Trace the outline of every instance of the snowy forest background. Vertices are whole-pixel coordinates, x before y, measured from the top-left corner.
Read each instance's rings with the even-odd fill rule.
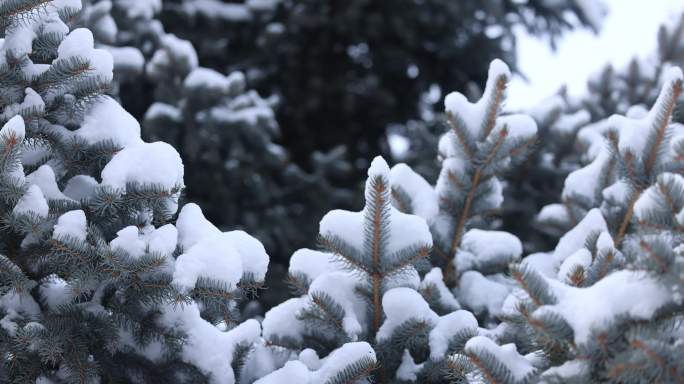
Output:
[[[0,382],[19,383],[490,383],[684,383],[684,116],[680,114],[684,57],[684,14],[671,14],[652,38],[652,51],[642,52],[626,65],[596,67],[581,95],[562,87],[538,101],[522,87],[508,94],[507,85],[520,81],[518,40],[522,32],[554,47],[575,30],[600,31],[610,8],[599,0],[244,0],[0,0],[0,351]],[[565,69],[535,67],[562,80],[577,79]]]

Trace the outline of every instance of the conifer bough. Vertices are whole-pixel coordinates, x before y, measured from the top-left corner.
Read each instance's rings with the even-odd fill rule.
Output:
[[[173,147],[163,142],[146,143],[140,138],[140,124],[106,93],[112,78],[112,55],[94,47],[93,35],[87,28],[69,29],[68,22],[82,8],[79,0],[10,0],[0,5],[4,37],[0,47],[0,104],[2,108],[0,142],[0,381],[13,383],[172,382],[235,382],[246,354],[260,338],[261,329],[257,320],[242,321],[235,302],[264,279],[269,258],[259,242],[242,231],[222,232],[205,219],[196,204],[186,204],[176,218],[184,173],[180,157]]]

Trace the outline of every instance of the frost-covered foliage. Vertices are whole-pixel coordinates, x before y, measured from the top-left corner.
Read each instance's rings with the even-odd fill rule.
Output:
[[[589,202],[585,211],[570,211],[563,205],[544,209],[541,214],[566,220],[568,215],[576,215],[576,225],[564,234],[552,252],[531,254],[511,270],[511,274],[520,287],[507,298],[503,309],[505,322],[497,328],[495,338],[501,347],[489,342],[474,349],[465,348],[465,354],[455,359],[467,370],[491,383],[522,383],[538,381],[552,383],[608,382],[613,383],[682,382],[684,349],[681,343],[682,328],[684,257],[682,253],[681,227],[682,193],[684,182],[680,176],[682,165],[682,126],[671,121],[682,86],[682,74],[678,67],[663,72],[661,91],[651,109],[631,108],[627,116],[615,115],[605,121],[583,128],[579,134],[591,144],[586,153],[593,160],[586,166],[571,173],[566,179],[563,197],[577,195]],[[505,349],[508,343],[516,343],[517,350],[504,356],[493,351]],[[538,357],[527,366],[519,363],[532,355]]]
[[[140,124],[106,93],[113,79],[114,62],[109,51],[95,48],[93,34],[86,28],[70,29],[67,24],[82,8],[79,0],[13,0],[0,3],[4,37],[0,45],[0,104],[2,108],[0,138],[0,355],[0,381],[17,383],[40,382],[234,382],[253,346],[259,346],[260,326],[255,319],[239,324],[236,301],[263,281],[269,259],[261,243],[242,231],[222,232],[205,219],[196,204],[185,204],[176,219],[179,197],[185,185],[183,164],[177,150],[163,142],[145,142],[140,138]]]
[[[366,185],[364,210],[357,212],[334,210],[327,214],[320,222],[320,242],[325,251],[302,249],[293,254],[289,268],[289,282],[296,296],[273,308],[266,314],[263,324],[263,337],[268,345],[286,351],[296,359],[263,379],[258,383],[275,383],[289,375],[306,378],[302,382],[354,383],[364,378],[379,383],[446,383],[456,372],[451,372],[446,356],[462,349],[467,339],[478,334],[478,322],[471,313],[460,309],[459,303],[443,282],[441,272],[437,267],[428,272],[423,269],[432,244],[432,239],[427,223],[418,216],[402,213],[391,205],[390,169],[384,160],[378,156],[370,165]],[[339,361],[336,356],[347,353],[348,359]]]
[[[424,218],[429,223],[434,243],[431,260],[434,265],[442,268],[447,285],[458,287],[457,294],[466,307],[481,315],[495,315],[509,289],[502,282],[505,278],[498,274],[505,272],[509,263],[520,258],[522,251],[521,243],[514,235],[499,231],[479,230],[501,206],[503,198],[500,177],[505,170],[522,158],[535,140],[537,127],[535,121],[527,115],[499,115],[510,73],[507,66],[498,59],[490,64],[489,76],[483,96],[475,103],[471,103],[462,94],[454,92],[446,96],[445,104],[450,130],[439,140],[439,150],[442,161],[441,171],[434,187],[407,166],[402,163],[394,167],[391,174],[393,185],[392,194],[394,203],[401,211],[414,213]],[[489,284],[490,290],[485,293],[480,290],[482,284]]]

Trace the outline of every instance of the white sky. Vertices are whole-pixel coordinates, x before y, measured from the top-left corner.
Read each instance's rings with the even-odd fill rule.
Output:
[[[603,68],[604,64],[610,62],[617,68],[625,67],[633,56],[645,57],[652,53],[656,47],[657,31],[662,22],[678,17],[684,8],[684,0],[604,0],[609,7],[610,12],[604,20],[600,33],[596,35],[588,30],[579,30],[568,33],[557,42],[557,52],[552,52],[547,43],[528,35],[522,31],[518,35],[518,62],[520,70],[528,77],[529,83],[520,77],[514,77],[509,86],[507,108],[518,109],[533,105],[542,99],[556,92],[563,84],[567,84],[569,92],[574,95],[581,95],[585,90],[587,80],[590,75]]]

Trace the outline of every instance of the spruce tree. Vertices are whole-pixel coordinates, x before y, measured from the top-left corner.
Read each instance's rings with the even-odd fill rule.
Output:
[[[615,115],[600,124],[584,128],[607,138],[596,143],[594,162],[568,176],[565,188],[601,197],[600,201],[591,201],[594,208],[585,213],[576,226],[563,236],[553,252],[530,255],[519,265],[512,267],[511,273],[521,286],[506,300],[507,319],[497,336],[499,343],[515,342],[520,353],[503,356],[493,352],[506,349],[491,342],[469,341],[465,348],[465,355],[454,357],[466,370],[471,369],[489,382],[522,383],[538,380],[545,382],[607,382],[612,383],[679,382],[683,381],[682,348],[678,336],[682,330],[682,258],[680,237],[683,181],[679,175],[682,167],[681,126],[671,121],[682,87],[682,73],[677,67],[663,73],[661,92],[650,111],[631,109],[628,117]],[[612,170],[606,170],[605,165],[613,163]]]
[[[505,88],[510,74],[507,65],[496,59],[490,66],[489,77],[483,95],[477,103],[469,103],[465,96],[455,92],[448,95],[445,100],[446,113],[450,129],[439,141],[439,151],[442,161],[441,171],[435,187],[430,186],[423,178],[404,165],[394,166],[392,173],[394,180],[392,194],[395,205],[402,211],[418,214],[429,222],[434,242],[431,260],[434,265],[443,269],[445,281],[451,286],[461,285],[472,279],[481,279],[483,274],[494,274],[505,271],[507,264],[520,256],[522,249],[520,241],[514,235],[497,231],[484,231],[480,229],[500,207],[502,200],[502,187],[498,178],[512,165],[522,158],[535,141],[536,123],[527,115],[500,116],[500,111],[505,95]],[[500,242],[502,246],[496,249],[490,249],[490,242]],[[463,274],[470,269],[465,281],[460,281]]]
[[[348,148],[352,161],[361,158],[364,162],[381,153],[386,127],[420,117],[421,99],[431,90],[467,89],[471,83],[480,84],[486,80],[486,65],[498,56],[510,63],[515,63],[515,26],[522,26],[533,34],[553,40],[572,27],[589,26],[598,28],[605,10],[601,1],[562,0],[558,1],[466,1],[430,0],[417,2],[412,0],[384,1],[350,0],[342,2],[336,0],[268,1],[171,0],[165,3],[161,18],[168,31],[193,42],[203,64],[219,71],[240,70],[246,74],[250,83],[266,94],[278,94],[284,102],[278,112],[278,120],[284,132],[283,143],[290,151],[296,163],[305,165],[311,152],[328,149],[343,144]],[[325,128],[326,135],[310,135],[311,126]],[[361,166],[356,176],[360,178],[365,166]],[[441,110],[440,105],[430,105],[430,109]]]
[[[391,205],[390,171],[385,161],[378,156],[369,167],[365,196],[366,204],[361,212],[333,210],[323,218],[320,225],[320,243],[325,251],[302,249],[293,254],[289,268],[289,282],[295,296],[267,312],[263,324],[263,337],[268,345],[297,357],[295,361],[261,379],[258,383],[276,383],[286,375],[294,375],[306,383],[355,383],[364,378],[376,383],[403,383],[408,382],[445,383],[461,372],[451,372],[446,359],[447,354],[460,351],[465,341],[478,332],[477,321],[471,313],[459,309],[460,305],[442,281],[441,272],[437,267],[419,277],[433,242],[426,222],[418,216],[401,213]],[[347,350],[358,351],[343,361],[336,361],[335,357]]]
[[[17,383],[40,382],[235,382],[252,350],[259,345],[260,326],[254,319],[240,324],[237,301],[263,281],[269,259],[260,243],[242,231],[222,232],[205,220],[198,206],[186,203],[177,217],[178,201],[184,187],[184,170],[179,154],[167,143],[142,141],[138,122],[106,93],[112,79],[112,54],[94,47],[93,34],[86,28],[70,30],[68,25],[82,7],[79,0],[11,0],[0,5],[4,39],[0,48],[2,127],[0,131],[0,319],[0,381]]]

